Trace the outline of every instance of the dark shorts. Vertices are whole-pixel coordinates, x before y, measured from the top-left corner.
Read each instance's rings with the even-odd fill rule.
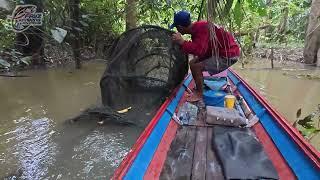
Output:
[[[201,61],[204,65],[205,71],[207,71],[211,74],[217,74],[227,69],[238,61],[239,57],[228,58],[213,57],[206,59],[202,61]]]

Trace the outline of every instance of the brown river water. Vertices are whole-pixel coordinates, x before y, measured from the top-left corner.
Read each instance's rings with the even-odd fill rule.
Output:
[[[241,64],[236,64],[234,68],[248,83],[262,94],[274,108],[292,124],[293,124],[296,119],[297,109],[302,108],[302,113],[301,118],[306,116],[317,110],[318,106],[320,103],[320,68],[317,68],[288,62],[286,63],[274,63],[274,69],[271,69],[270,61],[260,60],[245,66],[245,68],[241,68]],[[320,134],[319,134],[311,140],[311,144],[317,149],[320,150]]]
[[[69,123],[68,119],[78,115],[80,111],[100,102],[100,95],[99,80],[105,68],[104,63],[91,63],[85,65],[83,69],[78,71],[65,68],[53,70],[41,70],[24,72],[22,74],[32,76],[29,78],[14,78],[0,77],[0,95],[1,99],[0,104],[0,118],[1,122],[0,131],[0,179],[8,176],[17,175],[25,179],[105,179],[111,176],[113,171],[118,165],[135,141],[142,130],[142,127],[128,127],[111,124],[100,126],[95,122],[81,122],[73,124]]]
[[[67,120],[86,108],[97,104],[100,100],[99,80],[105,67],[104,63],[90,63],[86,64],[80,71],[69,68],[29,71],[22,73],[32,77],[20,77],[14,78],[0,77],[0,118],[1,122],[0,131],[0,178],[18,176],[24,179],[102,179],[109,178],[135,141],[144,127],[132,126],[122,126],[111,124],[100,126],[95,122],[88,121],[72,124]],[[291,122],[295,120],[296,110],[302,107],[303,116],[315,110],[320,101],[320,80],[311,80],[304,78],[296,78],[298,74],[320,74],[320,70],[311,69],[296,65],[284,65],[276,64],[277,67],[282,66],[282,68],[270,69],[268,62],[260,61],[241,69],[239,64],[234,67],[245,79],[265,96],[275,108]],[[312,142],[320,150],[320,137],[315,137]]]

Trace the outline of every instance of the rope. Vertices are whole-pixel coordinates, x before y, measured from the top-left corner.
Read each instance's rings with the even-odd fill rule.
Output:
[[[26,40],[24,44],[16,43],[14,44],[21,46],[28,46],[30,43],[29,39],[25,33],[23,32],[20,33],[25,37],[25,41]]]
[[[208,0],[207,7],[208,8],[207,13],[207,17],[209,32],[211,48],[212,48],[211,51],[212,54],[211,55],[213,58],[215,55],[215,58],[214,58],[216,62],[217,69],[220,69],[220,64],[218,60],[218,53],[217,44],[218,40],[215,31],[215,25],[213,24],[214,20],[214,15],[215,15],[214,11],[215,8],[213,0]]]
[[[217,65],[217,69],[220,69],[219,57],[220,53],[218,47],[223,48],[224,48],[225,52],[226,53],[222,55],[227,59],[228,59],[228,54],[227,50],[231,47],[229,42],[228,35],[225,29],[222,27],[217,26],[214,22],[216,21],[214,21],[217,16],[219,17],[221,22],[225,25],[228,25],[223,17],[226,17],[222,15],[223,11],[223,9],[221,3],[223,3],[227,4],[228,3],[224,0],[220,1],[216,0],[208,0],[207,7],[208,11],[207,12],[207,18],[210,38],[210,42],[212,50],[212,57],[215,57],[216,65]],[[216,28],[221,29],[222,42],[221,43],[217,37],[217,35]],[[230,11],[232,12],[232,8]]]

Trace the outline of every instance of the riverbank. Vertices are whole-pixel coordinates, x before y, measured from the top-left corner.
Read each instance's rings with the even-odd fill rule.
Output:
[[[31,69],[36,69],[38,68],[43,69],[43,67],[48,68],[55,68],[63,66],[72,66],[74,63],[72,48],[69,44],[65,43],[61,44],[53,43],[46,43],[44,50],[44,56],[45,66],[41,66],[37,65],[33,66],[26,64],[22,61],[17,65],[17,59],[22,58],[21,54],[17,53],[7,52],[0,52],[0,58],[6,61],[11,64],[10,68],[6,67],[0,65],[0,72],[14,72]],[[299,63],[299,64],[304,62],[303,53],[303,47],[273,47],[273,60],[278,61],[282,63]],[[107,59],[109,51],[110,44],[109,42],[109,46],[103,48],[104,50],[97,53],[94,47],[83,47],[81,50],[81,61],[84,62],[95,60],[107,62]],[[271,59],[271,47],[259,47],[254,49],[252,55],[254,58],[267,59]],[[245,57],[246,61],[250,61],[250,57]]]
[[[303,53],[303,48],[297,47],[293,48],[287,47],[277,47],[273,48],[273,59],[277,61],[282,61],[280,62],[286,61],[302,63],[304,62]],[[253,56],[259,58],[266,58],[270,59],[272,55],[272,53],[271,48],[257,48],[253,50]]]
[[[61,44],[53,43],[46,43],[44,50],[43,56],[44,64],[33,63],[32,60],[33,57],[24,58],[22,54],[13,49],[9,49],[0,51],[0,73],[5,74],[12,74],[12,72],[16,72],[28,70],[45,69],[49,69],[62,67],[71,66],[75,63],[74,60],[72,48],[69,44],[65,43]],[[100,52],[98,56],[93,47],[83,47],[80,52],[81,63],[84,63],[90,61],[100,61],[107,62],[106,58],[108,54],[108,50],[105,51],[105,53],[101,53]]]

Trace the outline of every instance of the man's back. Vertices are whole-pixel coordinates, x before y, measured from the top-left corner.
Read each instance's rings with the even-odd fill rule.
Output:
[[[214,24],[214,37],[213,35],[214,42],[210,41],[209,23],[206,21],[199,21],[192,24],[192,33],[191,31],[192,38],[192,42],[187,42],[182,45],[183,50],[187,53],[193,54],[197,56],[201,59],[204,59],[212,56],[212,52],[220,57],[228,58],[240,56],[240,49],[234,38],[231,33],[228,32],[223,29],[224,28]]]

